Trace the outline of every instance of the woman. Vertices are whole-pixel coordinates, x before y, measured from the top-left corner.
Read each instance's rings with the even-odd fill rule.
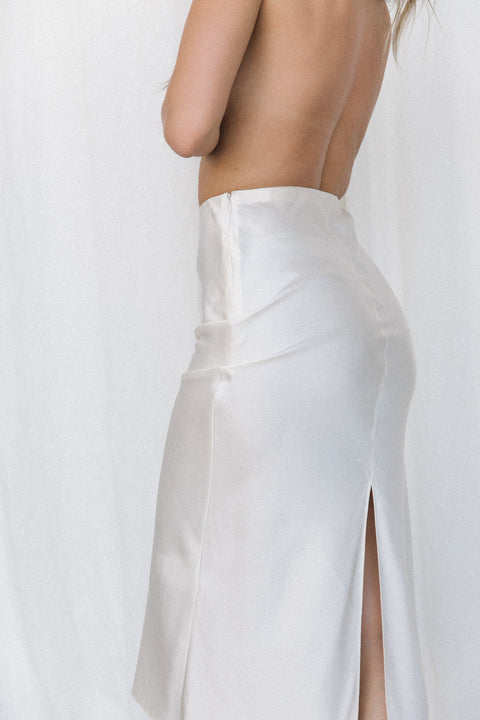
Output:
[[[341,202],[381,86],[392,35],[390,12],[382,0],[193,0],[185,25],[176,63],[161,110],[165,140],[182,157],[201,156],[199,176],[199,238],[197,266],[202,290],[202,322],[195,330],[196,342],[191,361],[182,378],[169,425],[159,485],[149,591],[142,638],[132,694],[154,720],[427,720],[428,714],[415,610],[409,511],[403,452],[407,414],[415,383],[415,359],[407,320],[390,286],[356,238],[353,219]],[[393,27],[393,49],[416,1],[398,0]]]

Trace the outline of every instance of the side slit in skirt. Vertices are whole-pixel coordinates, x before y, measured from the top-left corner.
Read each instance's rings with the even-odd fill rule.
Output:
[[[404,457],[405,428],[416,377],[415,357],[406,317],[389,283],[357,240],[353,219],[334,194],[309,187],[274,186],[237,190],[209,198],[200,206],[197,269],[201,287],[202,322],[194,330],[196,340],[190,363],[182,376],[170,419],[160,474],[147,602],[132,695],[154,720],[358,720],[365,537],[370,490],[374,499],[382,619],[386,701],[389,720],[429,720],[416,615],[409,508]]]

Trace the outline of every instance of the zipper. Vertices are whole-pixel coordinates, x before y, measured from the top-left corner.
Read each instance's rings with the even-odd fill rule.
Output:
[[[226,219],[225,236],[227,257],[226,276],[226,285],[228,289],[226,298],[226,316],[228,331],[227,351],[228,355],[227,362],[232,365],[233,360],[233,329],[230,320],[235,314],[234,281],[234,273],[232,253],[231,236],[232,206],[231,191],[226,193],[228,217]]]

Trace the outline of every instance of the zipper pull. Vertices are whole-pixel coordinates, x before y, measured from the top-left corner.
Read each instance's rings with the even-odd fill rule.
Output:
[[[227,192],[228,208],[228,212],[231,213],[232,211],[232,206],[231,195],[231,191]]]

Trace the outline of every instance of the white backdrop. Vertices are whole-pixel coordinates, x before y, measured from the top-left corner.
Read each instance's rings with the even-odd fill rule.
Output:
[[[42,0],[4,0],[0,5],[1,170],[0,219],[0,411],[0,720],[140,720],[147,717],[130,695],[146,597],[157,484],[168,421],[180,378],[193,350],[193,328],[199,321],[199,291],[196,275],[198,158],[181,159],[164,143],[159,115],[163,94],[153,91],[171,72],[189,3],[184,0]],[[410,321],[417,357],[417,384],[408,425],[407,466],[412,512],[418,609],[432,720],[478,720],[480,655],[480,522],[480,235],[479,43],[480,8],[474,0],[462,0],[462,6],[437,0],[439,23],[422,11],[403,42],[398,68],[390,55],[384,85],[354,169],[345,204],[356,220],[359,239],[391,282]]]

